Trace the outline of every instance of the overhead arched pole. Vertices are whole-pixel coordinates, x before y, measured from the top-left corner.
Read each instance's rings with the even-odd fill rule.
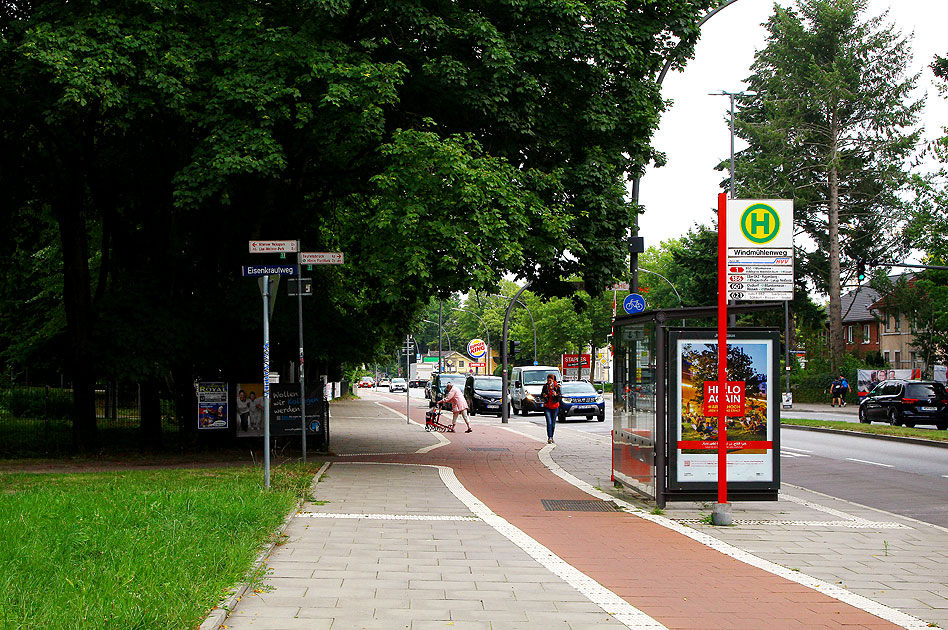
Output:
[[[630,289],[632,293],[638,293],[639,286],[638,279],[638,253],[632,250],[632,239],[637,236],[638,228],[638,213],[636,213],[629,237],[630,253]],[[679,58],[678,52],[684,40],[680,40],[670,52],[656,80],[657,86],[661,86],[670,68]],[[707,13],[699,22],[696,27],[698,31],[712,17],[739,0],[728,0],[720,6]],[[632,202],[638,205],[640,193],[640,177],[636,177],[633,181],[632,190]]]

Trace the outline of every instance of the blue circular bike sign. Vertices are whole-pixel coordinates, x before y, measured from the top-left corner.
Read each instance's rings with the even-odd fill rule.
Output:
[[[646,308],[646,303],[644,298],[642,295],[635,293],[631,293],[623,299],[623,308],[627,314],[633,314],[643,312]]]

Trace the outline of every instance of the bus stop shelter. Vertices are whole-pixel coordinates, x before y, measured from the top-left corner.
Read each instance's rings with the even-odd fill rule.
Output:
[[[716,307],[691,307],[649,311],[616,317],[613,323],[613,391],[612,480],[664,507],[668,500],[714,500],[717,494],[716,461],[717,454],[707,447],[710,441],[716,441],[716,429],[701,421],[699,389],[704,365],[717,352],[716,328],[684,325],[688,322],[712,321],[717,315]],[[779,430],[780,386],[779,369],[780,339],[776,328],[728,328],[728,379],[745,380],[748,396],[745,416],[728,418],[728,495],[736,500],[775,500],[779,489]],[[728,307],[729,315],[783,309],[783,302],[741,304]],[[732,428],[737,441],[732,448]],[[732,376],[732,362],[737,373]]]

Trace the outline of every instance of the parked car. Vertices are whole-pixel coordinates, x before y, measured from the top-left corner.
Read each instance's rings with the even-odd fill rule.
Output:
[[[362,377],[358,383],[358,388],[369,388],[374,387],[375,383],[374,378],[366,376],[367,377]]]
[[[561,383],[561,391],[562,397],[558,413],[558,421],[562,421],[569,417],[580,416],[585,416],[586,420],[590,421],[595,417],[600,422],[605,421],[605,405],[604,398],[590,382],[584,381],[571,381]]]
[[[464,395],[469,407],[470,416],[479,413],[491,413],[501,416],[502,384],[501,377],[485,375],[468,375],[464,387]]]
[[[511,406],[514,412],[524,415],[532,411],[542,412],[542,403],[538,400],[543,386],[546,382],[548,374],[554,374],[558,382],[562,382],[562,376],[558,367],[546,366],[522,366],[513,368],[511,377],[510,394]]]
[[[934,425],[941,430],[948,430],[948,393],[942,383],[935,381],[890,379],[880,383],[861,400],[859,408],[859,419],[861,423],[870,423],[874,421],[883,421],[895,426],[902,425],[913,428],[916,424]]]
[[[406,392],[408,387],[406,380],[403,378],[392,378],[389,387],[389,391],[392,392],[398,392],[396,391]]]
[[[443,398],[446,387],[449,382],[463,391],[466,375],[464,374],[449,373],[449,374],[442,373],[433,375],[429,385],[429,407],[434,407],[434,401]]]

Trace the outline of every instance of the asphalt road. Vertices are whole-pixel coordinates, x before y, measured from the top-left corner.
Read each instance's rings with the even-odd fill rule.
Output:
[[[948,449],[929,445],[891,441],[877,438],[808,431],[784,427],[781,432],[781,467],[782,481],[840,498],[948,528]]]
[[[781,478],[783,482],[948,528],[948,448],[868,437],[810,431],[784,426],[781,432]],[[818,418],[858,422],[852,408],[844,409],[782,411],[783,417]],[[613,427],[608,418],[606,422],[571,420],[559,425],[608,438]],[[411,389],[411,406],[427,406],[422,389]],[[543,414],[530,414],[528,420],[542,426],[545,422]],[[404,400],[404,393],[391,395]],[[379,392],[389,397],[386,389]]]

